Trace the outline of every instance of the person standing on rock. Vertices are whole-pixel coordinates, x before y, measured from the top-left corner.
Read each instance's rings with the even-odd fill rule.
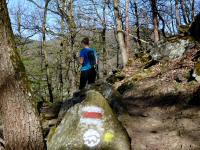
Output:
[[[95,68],[95,67],[97,64],[97,55],[95,50],[90,48],[89,45],[89,38],[83,38],[83,40],[81,42],[83,48],[80,52],[80,64],[82,65],[81,70],[80,83],[79,90],[81,90],[85,88],[86,84],[90,85],[91,84],[95,83],[96,77],[96,73],[97,75]]]

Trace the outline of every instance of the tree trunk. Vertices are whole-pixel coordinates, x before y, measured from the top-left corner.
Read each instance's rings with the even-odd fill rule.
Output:
[[[191,9],[190,11],[191,7],[190,9],[191,3],[190,5],[188,4],[186,3],[188,2],[184,3],[185,10],[186,18],[187,16],[187,21],[190,25],[191,21]],[[189,4],[190,2],[190,0],[189,0]],[[189,6],[188,7],[188,5],[189,5]]]
[[[64,37],[62,40],[61,46],[60,44],[61,48],[59,54],[59,61],[58,59],[59,65],[58,64],[59,72],[59,83],[60,99],[62,102],[63,98],[63,89],[64,85],[63,78],[63,55],[66,47],[64,46],[66,45],[65,42],[66,44]],[[61,16],[61,34],[64,35],[64,18],[65,17]],[[62,8],[64,8],[64,3],[63,6]]]
[[[175,28],[175,24],[173,19],[172,21],[172,27],[173,33],[170,33],[174,35],[176,34]]]
[[[158,17],[157,4],[157,0],[151,0],[151,5],[153,17],[153,21],[154,31],[154,41],[156,44],[159,40],[159,22]]]
[[[76,31],[77,29],[76,24],[74,19],[73,6],[73,2],[75,1],[71,0],[68,0],[68,7],[69,11],[67,16],[66,17],[68,25],[68,26],[70,33],[70,52],[68,53],[73,54],[70,56],[72,56],[71,58],[72,62],[70,63],[71,69],[69,71],[69,75],[68,73],[70,84],[70,95],[72,95],[76,90],[76,66],[75,66],[76,64],[75,59],[73,59],[74,47],[76,35]]]
[[[166,38],[165,29],[165,22],[164,18],[159,14],[161,13],[158,13],[158,16],[162,23],[162,27],[161,31],[163,36]]]
[[[134,7],[136,20],[136,25],[137,31],[136,29],[137,39],[138,44],[141,48],[142,45],[140,39],[140,32],[139,19],[138,8],[137,4],[137,0],[134,0],[133,3],[134,3]]]
[[[58,0],[57,2],[58,6],[58,10],[61,16],[62,17],[64,18],[68,26],[69,32],[69,44],[68,42],[69,48],[67,52],[66,59],[67,67],[67,73],[66,75],[68,78],[69,83],[70,87],[68,85],[68,92],[71,96],[76,89],[76,63],[74,58],[73,60],[74,47],[77,29],[76,24],[74,19],[73,10],[73,0]],[[64,4],[64,8],[63,6]]]
[[[106,19],[106,8],[107,2],[106,0],[102,0],[102,14],[103,14],[102,16],[99,12],[99,7],[98,9],[97,4],[95,0],[91,0],[92,4],[93,2],[94,9],[96,12],[96,14],[101,23],[102,27],[101,35],[100,39],[101,38],[102,51],[103,57],[102,61],[103,67],[103,76],[107,76],[107,59],[108,55],[107,57],[106,44],[106,32],[107,28]]]
[[[183,19],[186,25],[187,24],[188,24],[186,16],[185,7],[185,1],[184,0],[180,0],[182,13]]]
[[[103,67],[104,75],[107,75],[107,65],[106,67],[107,62],[107,58],[106,43],[106,27],[107,29],[106,22],[106,0],[103,0],[103,15],[102,24],[103,28],[102,33],[102,39],[103,53]]]
[[[177,27],[181,26],[180,25],[180,21],[179,12],[179,7],[178,3],[179,5],[178,1],[180,0],[175,0],[175,7],[176,21]]]
[[[16,14],[17,27],[18,37],[19,37],[19,41],[21,41],[22,35],[21,29],[22,21],[22,15],[20,7],[19,7]],[[20,56],[22,53],[22,47],[20,47],[19,50]]]
[[[48,52],[46,48],[45,49],[46,41],[46,23],[47,13],[48,5],[50,1],[51,0],[46,0],[45,3],[44,13],[43,16],[42,31],[42,39],[41,50],[42,54],[44,51],[44,57],[45,69],[46,73],[45,73],[48,90],[50,103],[51,102],[53,102],[53,96],[52,85],[50,75],[49,69],[48,58]]]
[[[194,21],[195,15],[195,0],[192,0],[192,21]]]
[[[125,45],[124,34],[122,30],[122,24],[120,12],[119,7],[119,0],[114,0],[114,11],[116,24],[117,30],[117,37],[119,45],[121,52],[122,57],[123,67],[125,67],[128,61],[128,55],[127,50]]]
[[[129,55],[129,59],[131,55],[131,51],[130,38],[130,32],[129,17],[129,0],[126,0],[126,22],[125,20],[126,24],[126,41],[125,39],[126,44],[126,48]]]
[[[25,69],[17,52],[16,47],[14,40],[14,36],[12,31],[10,21],[6,4],[6,0],[1,0],[0,3],[0,70],[1,74],[0,79],[0,103],[3,120],[4,128],[4,136],[6,143],[6,150],[44,150],[44,145],[42,133],[40,126],[39,120],[36,114],[33,103],[31,94],[28,85],[28,81],[26,76]]]

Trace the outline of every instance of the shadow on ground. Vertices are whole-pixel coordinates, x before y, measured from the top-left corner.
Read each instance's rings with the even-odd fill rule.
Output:
[[[199,93],[200,89],[198,84],[193,84],[189,89],[187,86],[178,89],[174,89],[177,85],[170,83],[166,83],[166,86],[162,85],[157,86],[146,83],[150,86],[141,85],[137,88],[125,92],[123,98],[123,104],[127,107],[128,111],[128,115],[123,115],[119,117],[121,121],[127,130],[132,140],[132,149],[137,150],[196,150],[200,149],[200,95]]]

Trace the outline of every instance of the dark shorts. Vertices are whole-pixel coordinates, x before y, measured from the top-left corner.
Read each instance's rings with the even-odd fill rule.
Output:
[[[94,67],[93,68],[89,69],[91,70],[81,71],[80,82],[79,90],[80,88],[80,90],[85,88],[85,87],[87,83],[90,84],[95,83],[96,77],[96,71]]]

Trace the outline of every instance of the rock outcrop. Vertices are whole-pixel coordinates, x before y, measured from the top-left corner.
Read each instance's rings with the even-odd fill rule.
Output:
[[[86,97],[86,91],[78,91],[80,92],[75,92],[73,95],[73,97],[64,101],[59,112],[58,117],[59,122],[61,121],[69,109],[75,105],[82,102]]]
[[[114,88],[112,85],[103,81],[97,81],[97,83],[90,88],[96,91],[97,91],[102,94],[102,95],[107,101],[109,105],[110,105],[114,112],[118,113],[116,114],[121,114],[125,112],[126,111],[125,107],[121,101],[122,97],[120,93],[116,90]],[[85,99],[87,90],[82,90],[84,91],[75,92],[72,98],[66,100],[62,105],[57,119],[61,121],[67,111],[72,107],[77,104],[82,102]]]
[[[96,92],[97,91],[102,94],[104,98],[108,101],[108,103],[114,111],[118,114],[126,113],[126,109],[121,100],[122,100],[122,97],[120,93],[109,83],[104,82],[100,81],[101,82],[97,82],[94,86],[93,84],[92,90],[93,88]]]
[[[150,47],[150,55],[152,56],[153,60],[169,59],[173,59],[182,57],[185,52],[187,51],[187,47],[188,47],[190,42],[188,41],[190,40],[181,39],[177,39],[177,41],[176,42],[166,41],[162,42],[162,41],[156,45],[153,46],[155,47]]]
[[[39,109],[40,116],[42,128],[43,130],[43,136],[45,137],[47,136],[49,132],[51,127],[56,125],[58,122],[58,114],[60,110],[62,103],[63,102],[58,102],[50,103],[44,102],[46,103],[39,104],[41,105]]]
[[[85,100],[79,104],[77,104],[73,107],[68,110],[63,119],[60,125],[56,128],[52,129],[48,137],[47,146],[48,150],[59,150],[63,149],[68,150],[86,150],[90,149],[103,150],[130,150],[130,141],[127,133],[118,121],[115,115],[109,105],[107,101],[99,92],[93,90],[88,92]]]
[[[200,113],[199,109],[200,103],[200,84],[196,80],[200,82],[200,65],[199,61],[200,55],[200,44],[195,41],[184,42],[180,43],[181,40],[176,37],[172,43],[169,42],[160,44],[160,50],[156,47],[152,48],[155,52],[154,54],[159,54],[159,63],[150,66],[144,69],[143,61],[139,67],[132,66],[124,69],[123,71],[127,77],[123,81],[117,82],[113,85],[117,88],[123,96],[122,101],[127,108],[128,113],[121,116],[120,120],[128,132],[133,144],[132,145],[132,149],[141,150],[152,150],[156,149],[161,150],[177,150],[181,149],[188,150],[200,149],[200,131],[199,133],[200,123],[199,119]],[[179,50],[185,53],[183,55],[174,59],[169,59],[169,55],[172,51],[176,51],[177,54]],[[191,77],[193,70],[196,75],[195,79]],[[129,76],[127,74],[131,69],[133,70]],[[180,45],[180,47],[176,46]]]
[[[195,18],[194,22],[191,24],[189,31],[189,35],[193,36],[195,39],[195,40],[200,41],[200,12]]]

